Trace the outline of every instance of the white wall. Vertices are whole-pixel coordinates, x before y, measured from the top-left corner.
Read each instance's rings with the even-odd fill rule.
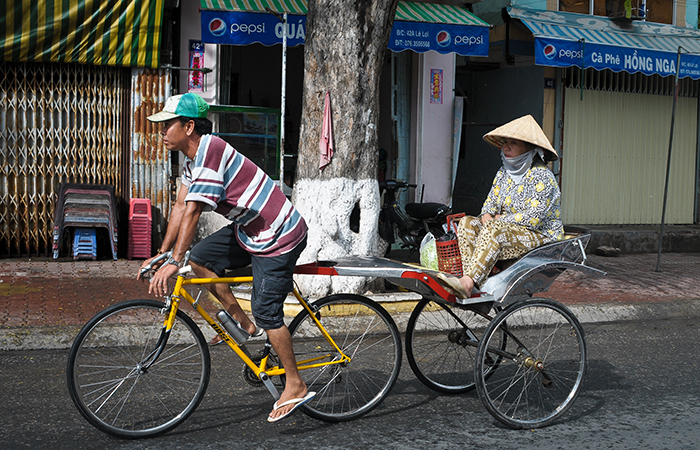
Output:
[[[180,67],[189,67],[189,40],[197,40],[201,39],[201,18],[199,10],[200,6],[200,0],[181,0],[181,20],[180,61],[177,65]],[[204,92],[198,92],[208,103],[213,104],[217,103],[218,95],[218,88],[217,84],[218,72],[217,64],[218,60],[217,53],[217,45],[205,44],[204,67],[211,69],[214,71],[206,75]],[[179,71],[179,78],[178,93],[187,93],[188,89],[187,76],[189,72],[185,71]]]
[[[436,202],[448,204],[451,196],[452,157],[455,59],[454,54],[445,55],[432,51],[419,54],[416,78],[417,82],[416,97],[415,137],[412,141],[412,151],[415,155],[415,163],[413,172],[415,183],[419,186],[416,190],[416,201],[420,200],[421,185],[425,185],[423,202]],[[442,69],[442,103],[431,103],[431,69]]]

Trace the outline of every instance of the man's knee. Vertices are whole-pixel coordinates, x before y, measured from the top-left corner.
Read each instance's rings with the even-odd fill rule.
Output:
[[[193,271],[198,277],[203,278],[207,278],[216,277],[216,274],[207,268],[205,266],[191,260],[188,264],[190,265]]]

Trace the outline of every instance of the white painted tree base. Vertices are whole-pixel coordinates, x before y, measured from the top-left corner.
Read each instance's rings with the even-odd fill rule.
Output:
[[[307,247],[300,257],[298,264],[342,258],[355,255],[366,256],[383,254],[387,244],[378,236],[378,219],[380,208],[380,197],[376,179],[362,180],[358,181],[344,178],[336,178],[328,180],[317,180],[303,179],[297,181],[294,186],[293,202],[306,221],[309,228]],[[363,277],[319,276],[306,276],[296,275],[295,279],[304,295],[319,297],[335,293],[364,293],[373,287],[373,279]],[[356,203],[360,206],[360,226],[358,234],[350,230],[350,216]]]
[[[294,185],[294,204],[306,221],[309,228],[307,247],[298,260],[298,265],[321,260],[332,260],[356,255],[367,256],[385,254],[387,243],[378,237],[378,219],[380,208],[380,198],[376,179],[358,181],[341,178],[329,180],[299,180]],[[303,294],[316,298],[336,293],[355,293],[362,294],[376,289],[375,283],[382,282],[371,278],[359,277],[297,276],[295,278]],[[205,212],[200,218],[193,245],[219,229],[229,224],[230,220],[215,212]],[[360,208],[360,228],[357,234],[350,229],[350,216],[356,202]]]

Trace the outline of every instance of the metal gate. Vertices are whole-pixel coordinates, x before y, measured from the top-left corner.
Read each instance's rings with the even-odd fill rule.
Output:
[[[568,85],[564,93],[564,115],[562,167],[562,211],[564,222],[570,224],[657,224],[661,221],[672,105],[675,86],[673,77],[647,76],[641,74],[615,73],[608,71],[588,71],[582,92],[579,68],[566,71]],[[680,224],[692,224],[695,198],[699,82],[686,78],[681,81],[675,122],[666,219],[667,223]]]
[[[168,69],[132,69],[131,80],[131,152],[129,178],[129,192],[124,194],[126,198],[149,198],[153,207],[154,218],[153,222],[154,226],[153,234],[156,238],[155,246],[159,245],[160,235],[164,233],[174,194],[175,179],[179,173],[176,166],[174,170],[172,164],[178,161],[177,157],[173,158],[165,147],[159,134],[162,124],[149,122],[146,117],[161,111],[171,91],[172,75]]]
[[[53,215],[59,187],[62,182],[114,185],[116,197],[124,196],[121,186],[122,150],[126,124],[122,117],[126,93],[129,88],[130,70],[116,67],[68,64],[0,62],[0,256],[49,255],[52,244]]]

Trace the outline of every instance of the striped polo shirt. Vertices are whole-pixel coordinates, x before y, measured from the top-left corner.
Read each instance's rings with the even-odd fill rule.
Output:
[[[306,237],[307,226],[302,216],[268,175],[255,164],[222,139],[211,135],[203,135],[201,139],[194,160],[186,158],[183,167],[183,185],[189,189],[184,202],[195,201],[204,203],[206,211],[214,211],[232,220],[237,226],[237,238],[242,247],[251,253],[263,256],[276,256],[289,252]]]

